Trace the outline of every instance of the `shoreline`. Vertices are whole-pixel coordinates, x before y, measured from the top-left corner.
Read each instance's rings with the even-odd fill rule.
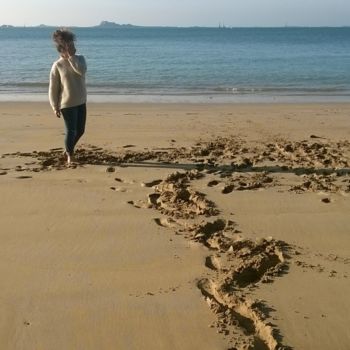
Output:
[[[88,103],[97,103],[101,104],[108,103],[133,103],[138,104],[142,103],[157,104],[221,104],[303,104],[307,103],[311,104],[338,103],[342,104],[350,102],[350,95],[312,95],[308,94],[288,95],[240,94],[225,95],[217,94],[212,95],[210,94],[192,94],[184,95],[180,94],[176,95],[168,94],[128,94],[124,95],[114,94],[88,94]],[[15,92],[11,93],[0,93],[0,103],[7,102],[44,102],[48,101],[47,93],[32,93]]]

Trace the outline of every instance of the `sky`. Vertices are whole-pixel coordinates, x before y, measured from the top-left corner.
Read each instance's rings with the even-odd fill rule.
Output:
[[[1,0],[0,25],[7,24],[22,26],[27,26],[43,24],[58,26],[91,26],[99,24],[103,20],[124,24],[128,23],[137,25],[156,26],[204,26],[215,27],[221,24],[235,27],[260,26],[265,27],[286,26],[341,26],[350,25],[350,0],[97,0],[58,0],[54,1],[42,0]]]

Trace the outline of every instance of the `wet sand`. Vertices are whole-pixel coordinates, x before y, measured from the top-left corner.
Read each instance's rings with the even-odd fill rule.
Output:
[[[77,163],[67,168],[63,155],[63,122],[53,116],[46,103],[0,103],[0,189],[1,193],[0,268],[2,279],[0,329],[1,349],[254,349],[347,349],[350,342],[350,332],[347,325],[350,320],[349,284],[350,262],[350,139],[350,104],[255,104],[251,105],[139,104],[89,104],[87,130],[77,150]]]

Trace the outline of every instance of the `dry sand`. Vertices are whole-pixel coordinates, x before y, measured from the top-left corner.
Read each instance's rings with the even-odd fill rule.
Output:
[[[235,105],[109,104],[89,104],[87,130],[77,150],[78,164],[67,168],[62,158],[63,123],[53,115],[46,103],[0,103],[0,199],[0,264],[1,278],[0,349],[146,349],[311,349],[350,349],[350,217],[350,104]]]

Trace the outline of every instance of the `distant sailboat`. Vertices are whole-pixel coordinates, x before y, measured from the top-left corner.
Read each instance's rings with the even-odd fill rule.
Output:
[[[224,29],[229,28],[225,26],[224,21],[221,25],[221,22],[219,22],[219,27],[217,28],[222,29]]]

